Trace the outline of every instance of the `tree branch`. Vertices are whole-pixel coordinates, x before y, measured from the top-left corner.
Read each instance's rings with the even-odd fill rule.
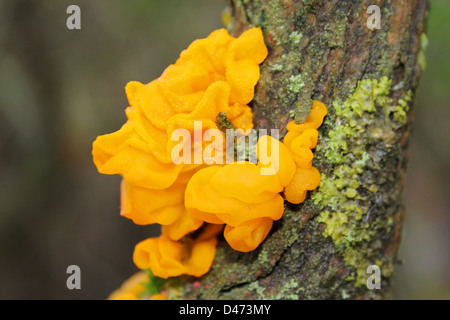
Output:
[[[168,287],[177,289],[181,299],[360,299],[389,297],[392,272],[396,262],[404,213],[401,197],[408,156],[413,99],[421,71],[419,55],[428,6],[427,0],[399,1],[329,0],[325,1],[265,0],[230,0],[233,19],[229,27],[235,36],[252,26],[262,27],[270,54],[261,67],[261,75],[252,104],[255,127],[260,128],[280,128],[282,137],[289,120],[303,121],[309,110],[312,98],[327,104],[329,113],[320,129],[319,141],[315,153],[314,164],[323,175],[320,187],[309,194],[305,202],[297,206],[287,204],[283,218],[276,222],[267,239],[254,252],[242,253],[233,250],[222,240],[219,244],[214,264],[210,272],[200,279],[200,286],[193,286],[189,277],[169,281]],[[369,290],[366,285],[368,265],[378,265],[381,270],[381,290]],[[369,30],[366,23],[368,18],[367,7],[376,3],[381,9],[381,29]]]

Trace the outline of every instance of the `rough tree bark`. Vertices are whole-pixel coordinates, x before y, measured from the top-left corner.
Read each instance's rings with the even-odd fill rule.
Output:
[[[323,175],[320,187],[309,194],[305,202],[297,206],[287,204],[283,218],[275,223],[270,235],[257,250],[246,254],[233,251],[222,239],[211,271],[200,280],[200,286],[193,286],[191,277],[182,278],[168,284],[170,288],[176,288],[181,299],[372,299],[389,298],[393,267],[397,260],[397,253],[405,210],[401,204],[401,196],[408,156],[413,99],[423,64],[424,28],[428,7],[427,0],[253,0],[231,0],[229,4],[233,19],[228,27],[236,36],[249,27],[257,26],[262,28],[270,54],[261,67],[261,75],[252,104],[255,127],[260,128],[279,128],[283,137],[285,125],[291,120],[302,121],[309,110],[312,98],[327,104],[329,113],[320,129],[319,141],[315,153],[314,164]],[[368,265],[378,265],[381,271],[381,290],[369,290],[365,283],[369,276],[366,272]],[[381,8],[381,29],[369,30],[367,8],[374,4]]]

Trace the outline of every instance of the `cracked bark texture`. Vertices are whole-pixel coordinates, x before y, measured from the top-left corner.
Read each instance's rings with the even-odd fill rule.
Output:
[[[222,238],[219,243],[215,260],[211,271],[200,279],[200,286],[192,286],[194,278],[186,277],[168,281],[168,287],[177,288],[180,299],[379,299],[390,298],[392,269],[397,260],[397,254],[405,210],[400,203],[408,155],[414,96],[421,71],[420,64],[421,36],[424,32],[428,4],[427,0],[321,0],[230,0],[229,5],[233,19],[228,28],[235,37],[253,25],[262,28],[270,54],[261,67],[261,77],[251,104],[254,114],[254,123],[257,128],[279,128],[283,137],[286,124],[291,120],[302,121],[308,113],[312,98],[324,102],[328,108],[327,120],[321,127],[318,145],[313,164],[325,175],[332,176],[336,165],[324,156],[323,150],[329,148],[326,137],[340,123],[334,108],[334,101],[346,101],[354,92],[360,80],[386,77],[392,81],[388,97],[394,105],[411,90],[411,99],[405,123],[394,126],[380,115],[365,113],[357,119],[370,122],[367,128],[390,133],[381,136],[361,135],[350,142],[363,146],[369,157],[359,178],[359,185],[356,189],[361,199],[362,219],[353,221],[354,226],[346,226],[347,230],[371,231],[370,236],[362,235],[363,240],[340,246],[330,237],[324,235],[326,224],[319,222],[317,217],[328,207],[314,203],[309,194],[305,202],[295,206],[286,203],[285,215],[274,226],[267,239],[254,252],[242,253],[232,250]],[[381,290],[370,290],[355,279],[355,275],[363,275],[370,264],[381,264],[382,275]],[[368,30],[366,22],[369,17],[367,8],[374,4],[381,8],[381,29]],[[375,189],[369,192],[368,181]],[[352,156],[349,152],[343,154],[343,158]],[[364,222],[369,228],[358,228]]]

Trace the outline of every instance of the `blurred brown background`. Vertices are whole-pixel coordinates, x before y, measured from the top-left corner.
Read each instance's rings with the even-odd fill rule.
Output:
[[[159,231],[155,228],[134,225],[131,221],[119,216],[119,176],[98,175],[91,157],[91,145],[96,136],[117,130],[126,120],[124,110],[127,105],[124,87],[128,81],[135,80],[147,83],[160,75],[194,39],[206,37],[213,29],[222,28],[220,14],[226,5],[225,0],[122,1],[118,0],[78,1],[26,0],[0,0],[0,299],[103,299],[137,269],[133,264],[131,257],[135,243]],[[429,19],[427,60],[428,64],[417,95],[411,157],[404,197],[407,215],[400,255],[403,265],[396,268],[394,291],[396,299],[450,299],[450,202],[449,197],[450,121],[450,2],[446,0],[432,0],[432,9]],[[81,290],[67,290],[66,285],[66,267],[74,263],[81,268]],[[81,7],[81,30],[67,30],[66,25],[66,9],[71,3]]]

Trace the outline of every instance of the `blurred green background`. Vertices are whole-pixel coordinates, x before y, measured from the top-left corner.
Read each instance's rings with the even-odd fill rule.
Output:
[[[124,110],[127,104],[124,87],[128,81],[135,80],[147,83],[160,75],[194,39],[206,37],[213,29],[222,28],[220,14],[226,5],[224,0],[121,1],[117,0],[78,1],[26,0],[0,0],[0,299],[103,299],[137,269],[131,260],[134,244],[158,232],[155,228],[134,225],[131,221],[119,216],[119,177],[98,174],[92,162],[91,145],[96,136],[117,130],[126,120]],[[433,0],[428,29],[429,46],[426,54],[428,63],[417,94],[411,155],[404,196],[407,214],[400,254],[403,264],[397,267],[394,282],[394,299],[450,299],[450,200],[449,196],[450,130],[450,0]],[[74,263],[81,267],[81,290],[68,290],[66,286],[66,267]],[[67,30],[66,25],[66,9],[71,3],[81,7],[81,30]]]

